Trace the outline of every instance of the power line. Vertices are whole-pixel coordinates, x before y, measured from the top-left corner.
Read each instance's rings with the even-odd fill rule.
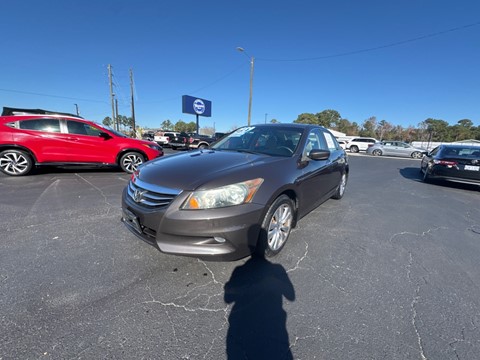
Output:
[[[68,97],[55,95],[39,93],[29,92],[16,90],[10,89],[6,89],[0,88],[0,91],[16,93],[32,95],[48,97],[65,99],[81,101],[87,102],[106,103],[108,104],[108,102],[102,101],[101,100],[85,99],[72,97]]]
[[[315,57],[292,59],[277,59],[259,58],[255,59],[261,61],[280,62],[295,62],[310,61],[321,60],[331,58],[341,57],[374,51],[386,48],[398,46],[438,36],[457,31],[476,26],[480,25],[480,22],[470,24],[453,28],[446,30],[417,37],[383,45],[374,47],[340,53],[336,54]]]

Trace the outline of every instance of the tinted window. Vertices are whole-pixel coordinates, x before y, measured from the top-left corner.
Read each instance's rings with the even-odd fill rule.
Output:
[[[82,135],[95,136],[99,136],[101,132],[98,128],[92,126],[86,123],[75,121],[69,121],[71,120],[67,121],[67,128],[69,133],[74,134]]]
[[[19,122],[19,128],[22,129],[33,130],[47,132],[55,132],[60,133],[60,124],[58,119],[51,119],[45,118],[47,119],[41,119],[23,120]]]

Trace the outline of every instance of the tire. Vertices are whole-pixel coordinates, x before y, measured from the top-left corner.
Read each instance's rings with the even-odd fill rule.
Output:
[[[352,147],[351,145],[349,149],[350,151],[350,152],[354,153],[358,153],[359,151],[359,150],[358,146],[354,145],[352,145]]]
[[[204,144],[200,144],[198,147],[198,149],[202,150],[208,148],[208,145]]]
[[[382,151],[378,149],[376,149],[372,151],[372,155],[376,156],[380,156],[382,155]]]
[[[145,162],[144,156],[137,152],[128,152],[121,156],[119,165],[123,171],[131,174],[137,170],[139,166]]]
[[[423,154],[420,152],[416,151],[412,153],[411,156],[411,157],[415,159],[419,159],[423,157]]]
[[[429,167],[426,167],[423,171],[423,176],[422,178],[423,182],[428,183],[432,182],[431,181],[430,175],[428,173],[427,168]]]
[[[256,249],[255,254],[262,257],[273,257],[279,253],[288,239],[294,222],[294,201],[286,195],[281,195],[274,201],[268,210],[263,221]]]
[[[332,197],[333,199],[340,200],[343,196],[344,195],[347,183],[348,177],[347,173],[343,173],[340,181],[335,193]]]
[[[32,170],[33,166],[33,161],[31,157],[27,152],[19,150],[10,149],[0,152],[0,171],[7,175],[14,176],[21,176],[26,175]]]

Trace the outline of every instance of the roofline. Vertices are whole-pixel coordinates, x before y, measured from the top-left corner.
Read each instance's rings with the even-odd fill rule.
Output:
[[[39,109],[26,109],[6,107],[3,107],[2,116],[10,116],[33,115],[61,115],[66,116],[83,119],[81,116],[73,114],[47,110]]]

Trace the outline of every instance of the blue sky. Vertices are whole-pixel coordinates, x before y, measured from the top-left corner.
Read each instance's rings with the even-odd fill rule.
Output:
[[[97,121],[112,115],[107,66],[112,65],[114,77],[114,91],[118,98],[120,114],[130,116],[130,87],[129,70],[133,69],[135,84],[135,109],[137,124],[146,127],[159,127],[162,120],[194,122],[196,116],[182,113],[181,96],[188,95],[212,101],[212,117],[200,117],[200,126],[215,126],[217,131],[225,131],[247,123],[250,66],[249,55],[255,58],[252,113],[252,123],[263,123],[274,118],[281,122],[293,122],[300,113],[316,113],[326,109],[336,109],[343,117],[360,124],[371,116],[402,126],[416,125],[428,118],[443,119],[452,125],[466,118],[480,126],[480,2],[476,0],[294,0],[183,1],[149,0],[47,0],[3,0],[0,5],[2,16],[0,23],[2,54],[0,58],[0,106],[48,109],[74,113],[76,103],[83,117]],[[247,53],[235,51],[242,46]]]

